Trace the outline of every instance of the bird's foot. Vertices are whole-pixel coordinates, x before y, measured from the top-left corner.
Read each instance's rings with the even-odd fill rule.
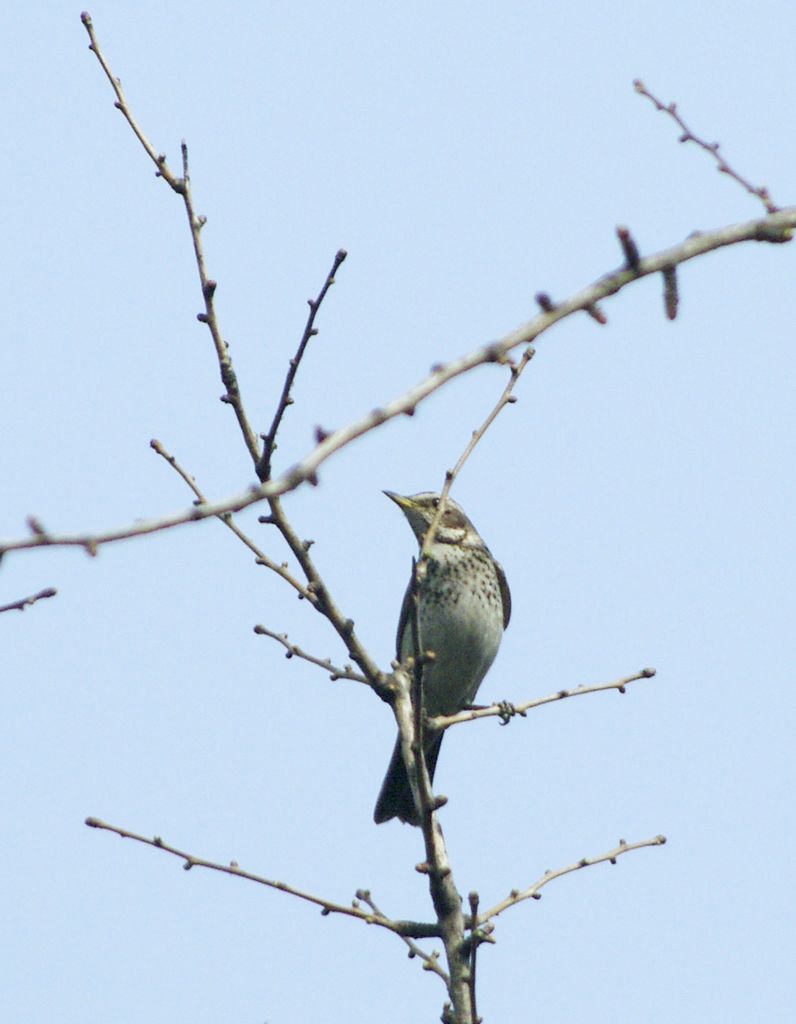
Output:
[[[518,714],[525,718],[526,711],[518,711],[514,704],[507,700],[504,700],[497,703],[498,711],[498,716],[501,720],[501,725],[507,725],[511,719]]]

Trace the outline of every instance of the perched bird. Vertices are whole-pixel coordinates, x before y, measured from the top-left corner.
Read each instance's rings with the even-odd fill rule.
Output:
[[[429,552],[426,574],[418,587],[418,621],[420,642],[424,651],[433,651],[435,658],[424,665],[422,684],[424,709],[429,716],[454,714],[471,703],[498,650],[504,629],[508,626],[512,606],[505,573],[459,505],[448,497]],[[420,825],[402,754],[399,736],[373,813],[376,824],[396,817],[409,824]],[[427,491],[408,497],[385,491],[404,513],[420,544],[439,506],[439,495]],[[415,654],[411,616],[413,582],[411,578],[401,608],[396,641],[398,661]],[[431,735],[424,747],[427,766],[432,780],[443,736],[442,732]]]

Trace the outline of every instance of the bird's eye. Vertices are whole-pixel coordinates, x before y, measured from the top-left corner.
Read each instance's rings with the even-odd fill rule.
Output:
[[[438,508],[439,506],[439,499],[435,497],[432,501],[432,504],[434,508]]]

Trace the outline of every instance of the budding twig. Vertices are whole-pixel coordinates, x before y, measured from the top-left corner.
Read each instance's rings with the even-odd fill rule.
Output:
[[[309,340],[318,333],[315,327],[315,320],[324,298],[335,281],[336,272],[347,257],[347,252],[341,248],[335,255],[334,261],[317,298],[308,300],[310,312],[295,356],[291,359],[279,401],[269,430],[263,437],[263,450],[256,467],[258,479],[262,482],[270,479],[272,456],[276,446],[276,437],[283,417],[287,408],[293,401],[291,393],[294,381]]]
[[[771,199],[768,189],[762,186],[755,186],[731,167],[721,152],[719,142],[708,142],[694,133],[679,114],[676,103],[665,104],[647,89],[641,80],[636,79],[633,83],[636,92],[650,100],[657,109],[672,118],[681,130],[680,143],[692,142],[712,156],[717,163],[717,170],[736,181],[750,194],[760,199],[768,213],[772,214],[778,212],[779,208]]]
[[[368,924],[379,926],[401,937],[431,938],[439,936],[439,929],[435,924],[391,919],[379,913],[367,913],[355,902],[348,905],[335,902],[299,889],[287,883],[267,878],[241,868],[235,860],[227,864],[221,864],[182,850],[165,842],[160,836],[148,837],[108,823],[96,817],[87,817],[84,822],[89,827],[113,833],[121,837],[149,846],[176,857],[183,861],[183,868],[187,871],[198,867],[248,880],[269,888],[278,890],[320,907],[323,915],[338,914],[358,919]]]
[[[626,686],[638,680],[655,677],[657,671],[653,668],[645,668],[636,673],[607,683],[584,685],[569,689],[563,689],[543,697],[536,698],[516,705],[509,705],[504,701],[487,706],[462,711],[454,715],[429,717],[426,721],[426,728],[430,730],[446,729],[465,722],[488,717],[497,717],[505,722],[515,715],[525,717],[529,710],[565,699],[614,689],[624,694]]]
[[[343,667],[335,666],[328,657],[324,659],[310,654],[294,644],[290,642],[286,633],[279,634],[258,623],[254,628],[254,632],[259,635],[265,635],[276,641],[284,647],[288,658],[297,657],[319,667],[328,672],[331,680],[336,681],[340,679],[345,679],[367,684],[368,680],[363,674],[355,672],[349,664]]]
[[[24,611],[26,607],[30,606],[41,600],[53,597],[57,595],[57,590],[52,587],[48,587],[32,595],[0,607],[0,613],[15,610]]]
[[[565,875],[603,862],[616,863],[619,856],[638,849],[664,845],[667,841],[665,836],[658,835],[649,839],[631,843],[620,840],[616,848],[605,853],[591,858],[585,857],[574,863],[562,868],[547,871],[543,876],[530,886],[523,890],[512,890],[508,897],[478,916],[476,924],[482,924],[494,918],[507,909],[529,899],[541,899],[541,890],[552,881]]]

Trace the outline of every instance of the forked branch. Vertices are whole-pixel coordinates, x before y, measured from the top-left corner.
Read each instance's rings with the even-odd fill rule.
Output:
[[[246,415],[226,340],[222,336],[216,313],[214,301],[217,283],[208,276],[200,233],[206,222],[206,217],[196,214],[192,196],[187,145],[183,140],[181,146],[182,176],[176,175],[169,166],[165,154],[158,153],[133,115],[123,90],[120,79],[114,75],[97,41],[91,17],[85,10],[80,17],[90,39],[89,48],[95,55],[116,96],[115,105],[127,121],[134,134],[156,167],[156,172],[183,201],[189,225],[205,309],[196,317],[208,326],[213,340],[221,378],[226,391],[222,399],[234,409],[245,444],[255,465],[260,457],[260,445]]]

